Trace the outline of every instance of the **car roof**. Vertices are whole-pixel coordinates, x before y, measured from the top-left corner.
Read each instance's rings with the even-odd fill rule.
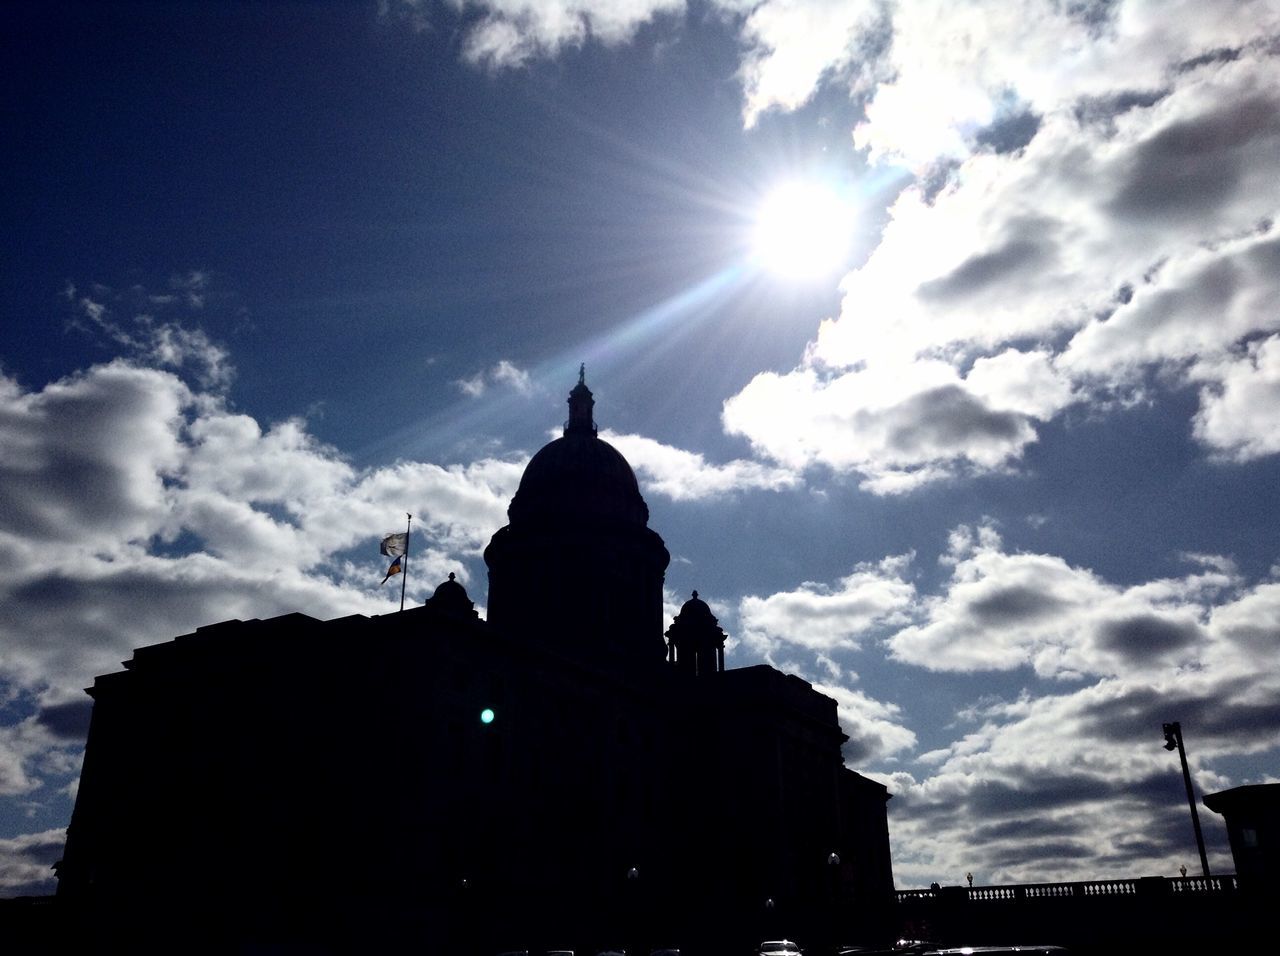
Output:
[[[1062,946],[1052,945],[1014,944],[1016,945],[993,945],[971,946],[939,948],[927,950],[922,956],[967,956],[972,953],[976,956],[1005,956],[1005,954],[1035,954],[1040,953],[1051,954],[1068,952]]]

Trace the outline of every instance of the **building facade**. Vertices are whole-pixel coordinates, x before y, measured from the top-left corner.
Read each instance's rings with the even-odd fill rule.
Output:
[[[1226,825],[1236,873],[1244,891],[1254,895],[1275,899],[1280,888],[1280,783],[1241,786],[1204,796],[1203,801],[1208,808],[1222,815]]]
[[[256,945],[301,945],[334,952],[433,939],[479,953],[544,946],[680,945],[688,951],[726,952],[766,935],[824,936],[877,931],[893,899],[884,787],[843,766],[835,700],[768,666],[724,668],[724,633],[707,604],[694,595],[664,631],[661,588],[669,557],[625,458],[595,434],[591,393],[580,377],[564,433],[531,459],[507,515],[484,554],[491,578],[487,621],[452,575],[423,606],[388,615],[319,621],[301,614],[216,624],[135,652],[123,671],[98,678],[81,782],[59,876],[59,898],[140,945],[184,935]]]

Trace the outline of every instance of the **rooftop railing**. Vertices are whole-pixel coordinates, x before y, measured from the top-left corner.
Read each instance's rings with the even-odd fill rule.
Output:
[[[933,901],[937,900],[987,903],[1015,902],[1028,900],[1135,896],[1139,895],[1212,896],[1234,893],[1237,889],[1235,874],[1226,876],[1168,878],[1162,877],[1147,877],[1130,879],[972,887],[953,886],[897,891],[896,898],[900,903]]]

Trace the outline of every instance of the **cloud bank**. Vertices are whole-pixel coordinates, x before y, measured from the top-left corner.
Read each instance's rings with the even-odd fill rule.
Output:
[[[880,243],[865,264],[844,278],[841,313],[824,322],[799,367],[788,373],[762,373],[723,406],[726,431],[746,437],[761,456],[795,467],[814,463],[855,475],[874,493],[904,492],[931,481],[1011,469],[1038,435],[1038,426],[1078,403],[1102,410],[1148,389],[1154,375],[1164,391],[1194,390],[1201,403],[1188,429],[1210,457],[1239,461],[1275,453],[1280,423],[1275,377],[1280,327],[1276,214],[1280,206],[1280,11],[1264,3],[1175,5],[1138,3],[1071,4],[891,4],[891,40],[880,58],[862,65],[874,78],[854,140],[876,162],[906,164],[921,174],[893,203]]]
[[[851,140],[873,166],[903,166],[917,175],[892,206],[879,244],[866,263],[844,278],[841,312],[827,320],[794,371],[762,373],[723,405],[725,431],[746,438],[757,455],[787,470],[819,465],[855,476],[874,494],[900,494],[937,481],[1014,469],[1042,426],[1073,405],[1118,408],[1158,378],[1165,390],[1194,390],[1200,401],[1188,430],[1209,457],[1236,462],[1276,453],[1280,422],[1277,226],[1280,183],[1280,10],[1265,0],[1118,0],[1065,4],[1043,0],[860,0],[835,4],[826,0],[600,0],[451,0],[463,30],[463,57],[493,69],[511,69],[589,42],[620,45],[659,25],[674,36],[687,16],[718,16],[738,38],[743,120],[751,128],[772,111],[795,111],[824,89],[844,89],[863,112]],[[423,0],[403,0],[384,9],[429,21],[434,7]]]
[[[1193,731],[1192,772],[1202,793],[1238,784],[1223,769],[1236,757],[1277,752],[1280,737],[1280,581],[1244,581],[1229,560],[1191,555],[1186,576],[1120,586],[1051,554],[1010,553],[992,526],[955,528],[940,559],[950,575],[933,593],[916,590],[914,560],[909,554],[860,568],[834,586],[806,583],[792,591],[743,599],[738,613],[744,632],[762,651],[802,670],[835,670],[819,687],[839,701],[852,759],[881,768],[894,797],[891,831],[896,879],[920,885],[976,872],[983,881],[1035,881],[1132,877],[1138,864],[1168,874],[1187,861],[1189,823],[1176,763],[1160,746],[1160,723],[1176,718]],[[1016,672],[1025,689],[1012,695],[986,694],[957,714],[951,743],[919,753],[907,706],[877,703],[856,688],[845,669],[878,644],[904,667],[973,675]],[[1211,848],[1222,866],[1230,867],[1224,839]],[[920,770],[894,770],[893,762],[911,756]]]

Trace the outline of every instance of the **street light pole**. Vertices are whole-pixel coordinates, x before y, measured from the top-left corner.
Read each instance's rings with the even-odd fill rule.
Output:
[[[1204,877],[1208,878],[1210,873],[1205,846],[1184,746],[1180,722],[1163,723],[1163,731],[1165,738],[1165,749],[1171,751],[1176,749],[1179,754],[1186,792],[1190,808],[1196,840]]]
[[[839,897],[840,875],[840,856],[833,849],[826,858],[827,869],[830,874],[829,881],[831,899],[829,914],[829,927],[831,951],[835,952],[839,945]]]
[[[642,934],[641,923],[641,906],[639,898],[639,884],[640,872],[636,866],[630,866],[626,873],[627,895],[631,912],[631,944],[628,951],[637,953],[641,951]]]

